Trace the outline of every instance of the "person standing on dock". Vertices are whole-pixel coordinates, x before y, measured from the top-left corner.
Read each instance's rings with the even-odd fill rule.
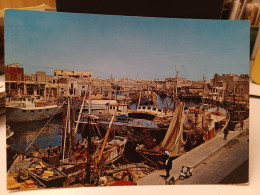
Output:
[[[241,120],[240,125],[240,130],[243,130],[244,122],[245,121]]]
[[[224,140],[226,140],[229,133],[229,131],[226,127],[224,130]]]
[[[160,164],[163,164],[163,168],[166,170],[166,174],[165,179],[169,178],[170,174],[171,173],[169,173],[172,168],[172,160],[173,160],[170,156],[170,155],[169,151],[165,151],[164,154],[165,154],[165,158],[163,163],[159,161]]]

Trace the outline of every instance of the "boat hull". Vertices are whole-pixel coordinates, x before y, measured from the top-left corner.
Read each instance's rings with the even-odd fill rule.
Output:
[[[64,173],[60,172],[59,170],[55,168],[55,175],[59,175],[55,177],[50,179],[44,179],[35,173],[31,172],[33,171],[28,171],[30,176],[32,179],[37,181],[37,180],[41,182],[41,183],[45,185],[45,187],[49,188],[54,187],[62,187],[67,177]]]
[[[10,107],[6,107],[6,121],[9,122],[28,122],[41,120],[49,118],[55,114],[58,111],[59,107],[60,106],[55,105],[53,106],[40,107],[30,108],[24,108]],[[60,112],[62,111],[60,108]]]

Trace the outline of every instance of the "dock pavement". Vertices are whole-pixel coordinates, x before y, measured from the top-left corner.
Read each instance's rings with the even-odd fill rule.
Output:
[[[224,135],[222,132],[215,137],[207,142],[184,154],[172,162],[172,168],[170,172],[170,177],[175,177],[173,178],[178,179],[182,166],[191,166],[195,168],[207,159],[211,157],[226,146],[230,144],[238,137],[248,132],[249,125],[249,121],[248,119],[243,122],[245,122],[243,130],[240,129],[240,123],[235,127],[234,131],[229,131],[229,134],[226,140],[224,140]],[[165,170],[158,170],[136,181],[138,185],[165,185],[165,178],[162,176],[165,176]],[[232,166],[229,164],[224,164],[221,166],[228,166],[225,173],[224,177],[236,169],[236,168],[247,160],[248,160],[248,148],[245,149],[243,155],[238,155],[240,151],[238,147],[237,150],[239,151],[233,151],[234,153],[228,155],[232,155],[235,157],[230,159],[236,159]],[[223,156],[224,157],[219,157],[218,162],[220,161],[225,162],[227,157]],[[246,144],[247,148],[249,144]],[[245,146],[240,146],[243,147]]]

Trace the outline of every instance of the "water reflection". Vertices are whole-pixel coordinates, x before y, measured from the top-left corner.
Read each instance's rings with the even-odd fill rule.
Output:
[[[10,125],[12,131],[14,131],[14,135],[10,138],[7,140],[7,144],[13,149],[18,151],[19,152],[23,152],[35,138],[41,130],[47,123],[48,120],[44,120],[40,121],[36,121],[25,123],[12,123],[7,125]],[[49,145],[56,146],[61,144],[61,137],[62,121],[61,117],[54,117],[50,122],[43,130],[41,133],[34,142],[34,144],[38,145],[40,149],[47,148]]]

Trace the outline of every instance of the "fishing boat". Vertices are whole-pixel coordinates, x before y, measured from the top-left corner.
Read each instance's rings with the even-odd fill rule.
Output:
[[[109,126],[104,137],[100,133],[98,125],[98,118],[94,115],[90,113],[91,109],[89,109],[89,113],[83,113],[84,102],[85,96],[83,102],[80,109],[77,120],[75,120],[75,112],[71,108],[69,98],[62,115],[65,116],[66,121],[63,125],[62,137],[61,156],[62,171],[68,175],[68,183],[72,183],[78,180],[84,180],[84,177],[90,183],[101,174],[105,166],[112,163],[120,158],[123,154],[127,141],[127,137],[115,136],[110,136],[111,131],[111,126],[114,116],[112,118]],[[75,132],[80,132],[82,137],[80,141],[76,142],[75,137]],[[98,136],[95,135],[97,130]],[[89,106],[91,107],[91,102]],[[75,121],[74,123],[71,121]]]
[[[172,119],[168,129],[164,137],[164,138],[160,144],[155,146],[151,148],[151,143],[149,146],[149,142],[146,144],[137,145],[136,150],[144,155],[153,156],[153,158],[159,158],[163,155],[165,150],[167,150],[170,152],[170,156],[173,157],[181,156],[184,151],[183,138],[183,126],[185,118],[184,106],[184,102],[178,102],[178,103],[175,108],[175,113]],[[149,138],[148,136],[147,139]]]
[[[53,178],[43,178],[28,169],[28,173],[34,180],[39,181],[39,185],[43,183],[42,187],[56,187],[62,185],[62,181],[68,184],[79,181],[83,182],[86,181],[89,183],[99,176],[104,169],[105,166],[112,163],[120,158],[123,154],[127,141],[127,137],[111,135],[111,126],[114,116],[112,117],[111,122],[104,136],[101,135],[98,124],[98,117],[91,113],[91,99],[89,96],[89,106],[88,113],[83,113],[83,108],[87,93],[85,93],[79,112],[77,115],[78,105],[73,105],[73,100],[68,97],[61,106],[62,110],[62,116],[61,141],[61,145],[42,149],[33,144],[36,139],[35,137],[22,154],[26,160],[26,165],[22,162],[16,159],[18,163],[13,165],[14,169],[28,167],[28,163],[33,162],[38,162],[36,163],[44,162],[47,168],[51,166],[53,167]],[[47,123],[38,133],[36,137],[40,135],[47,126],[51,119]],[[34,151],[27,153],[28,149],[34,146]],[[78,134],[80,134],[81,139],[77,139]]]
[[[183,102],[179,102],[176,107],[175,114],[173,118],[162,142],[158,145],[152,148],[144,144],[137,145],[136,150],[141,153],[154,159],[155,157],[160,158],[165,150],[169,151],[171,157],[177,157],[181,155],[186,151],[188,151],[194,148],[203,143],[208,141],[213,138],[219,133],[223,131],[227,126],[229,119],[228,112],[224,109],[219,107],[207,109],[207,110],[202,109],[188,108],[185,109]]]
[[[6,120],[8,123],[11,122],[27,122],[41,120],[49,118],[55,114],[62,111],[58,108],[60,108],[60,106],[53,102],[48,102],[36,100],[36,97],[26,96],[21,96],[19,97],[6,97]]]
[[[137,119],[141,119],[152,120],[154,124],[156,124],[159,128],[164,127],[168,127],[170,123],[172,116],[173,118],[174,113],[171,109],[158,106],[150,105],[140,105],[142,106],[137,106],[137,109],[135,110],[130,110],[128,111],[128,115],[130,118]]]
[[[47,166],[41,162],[39,163],[32,163],[27,169],[27,175],[25,169],[21,169],[20,172],[19,176],[21,177],[21,175],[25,176],[28,175],[29,177],[30,178],[35,181],[36,184],[40,187],[44,187],[48,188],[55,187],[59,187],[63,186],[63,184],[67,177],[67,175],[61,171],[56,168],[57,167],[47,165]],[[24,174],[21,174],[22,171],[24,171]]]
[[[110,142],[109,140],[106,150],[103,155],[103,158],[105,162],[105,164],[110,164],[114,162],[123,156],[124,151],[126,143],[127,143],[127,137],[117,136],[115,136]]]
[[[228,127],[227,126],[229,122],[229,116],[228,111],[223,108],[219,107],[212,107],[214,108],[204,109],[200,109],[190,108],[186,110],[187,114],[187,117],[184,126],[185,148],[187,151],[201,144],[210,140],[215,137],[218,133],[223,132],[223,130]]]
[[[132,132],[141,132],[144,130],[153,130],[157,131],[161,130],[165,130],[167,129],[174,114],[171,109],[164,108],[157,106],[150,106],[145,105],[141,106],[138,106],[136,110],[128,110],[127,114],[121,115],[116,117],[116,120],[112,123],[112,128],[119,133],[123,133],[121,132],[122,130],[125,134],[125,131]],[[109,124],[109,120],[104,120],[100,119],[99,123],[102,128],[107,128]]]
[[[146,129],[153,130],[159,130],[160,128],[159,126],[152,121],[150,120],[144,119],[140,119],[124,118],[123,120],[119,118],[116,118],[118,119],[114,121],[112,125],[112,129],[116,131],[118,133],[127,133],[126,131],[133,131]],[[107,129],[109,125],[110,122],[107,120],[100,120],[99,123],[100,127],[104,129]]]

